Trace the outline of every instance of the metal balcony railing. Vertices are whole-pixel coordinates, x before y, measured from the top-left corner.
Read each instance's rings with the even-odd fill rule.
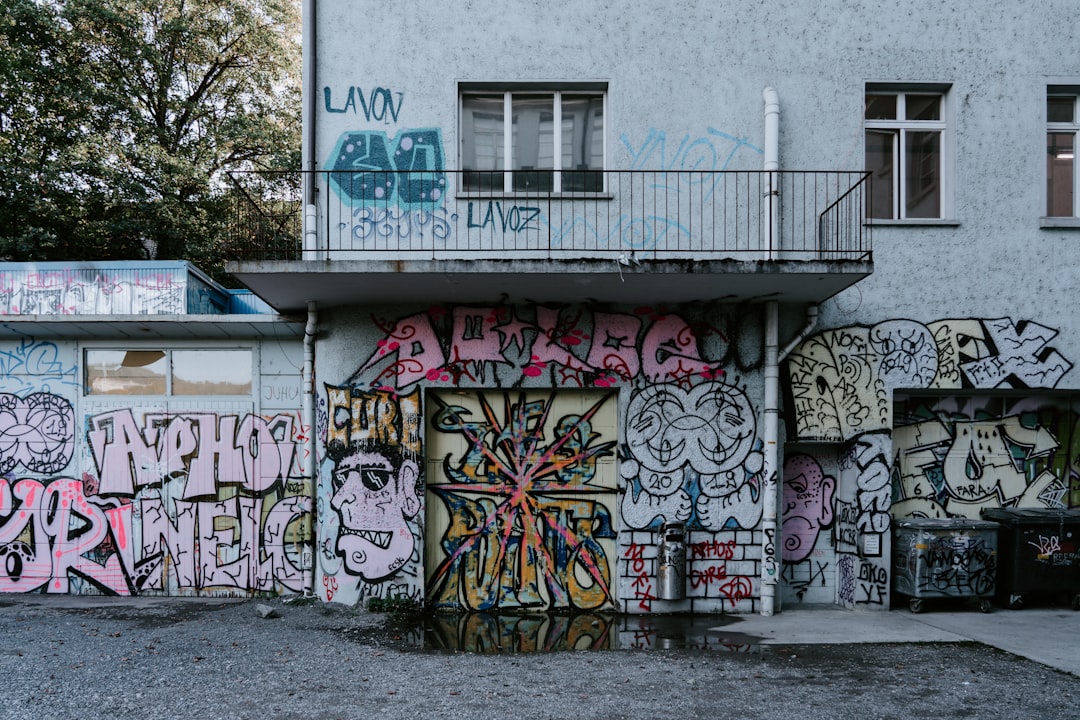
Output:
[[[573,259],[585,257],[655,259],[869,260],[872,247],[865,214],[870,174],[859,171],[619,171],[553,172],[387,171],[337,171],[232,174],[236,201],[230,256],[232,260],[427,259],[483,257]],[[315,184],[317,202],[305,209],[300,191],[305,180]],[[310,218],[307,238],[301,224],[306,210]]]

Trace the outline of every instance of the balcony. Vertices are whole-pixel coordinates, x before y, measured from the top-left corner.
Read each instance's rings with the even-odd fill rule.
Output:
[[[311,299],[325,306],[374,302],[503,300],[644,302],[775,297],[796,302],[820,302],[872,272],[871,229],[863,222],[869,175],[852,171],[648,171],[483,173],[454,171],[362,171],[346,172],[233,174],[236,200],[229,269],[278,310],[300,309]],[[316,203],[305,208],[301,191],[304,181],[314,183]]]

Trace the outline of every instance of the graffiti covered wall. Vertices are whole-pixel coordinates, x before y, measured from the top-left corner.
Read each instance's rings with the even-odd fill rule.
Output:
[[[1060,506],[1072,483],[1072,412],[1057,403],[1028,399],[1006,403],[988,398],[909,400],[894,407],[894,391],[921,389],[948,396],[950,390],[1053,389],[1073,365],[1049,344],[1058,332],[1034,322],[1001,318],[985,320],[944,320],[925,324],[908,320],[891,320],[869,327],[848,327],[826,331],[804,341],[788,358],[786,368],[790,382],[791,438],[835,443],[789,460],[796,463],[784,477],[786,549],[791,547],[793,563],[806,564],[795,556],[808,551],[834,560],[835,600],[846,607],[888,605],[892,516],[977,517],[982,506]],[[829,587],[829,566],[824,562],[815,567],[785,567],[786,597],[801,600],[826,596],[826,589],[813,596],[810,589]],[[836,469],[836,489],[814,466]],[[830,491],[835,496],[831,510],[822,503]],[[831,523],[831,534],[811,532]]]
[[[413,536],[414,557],[385,578],[349,577],[349,591],[343,594],[340,571],[325,572],[338,578],[334,601],[351,602],[392,593],[420,596],[441,607],[619,609],[635,613],[695,608],[710,611],[753,608],[761,569],[761,498],[765,469],[756,408],[743,378],[758,378],[761,354],[754,310],[719,305],[703,307],[612,309],[581,306],[436,306],[420,312],[352,319],[353,331],[341,337],[365,336],[357,365],[339,386],[328,387],[320,434],[331,439],[344,424],[357,427],[341,407],[366,396],[423,408],[426,511],[413,512],[412,502],[400,512]],[[657,600],[655,587],[657,534],[664,521],[685,522],[688,528],[688,600],[681,604]],[[343,559],[330,532],[320,534],[319,560],[336,569]],[[323,459],[323,476],[331,473],[332,457]],[[332,508],[329,490],[318,502]]]
[[[306,432],[294,409],[254,413],[252,399],[189,399],[84,395],[79,345],[69,340],[40,340],[23,336],[0,344],[0,592],[245,595],[255,592],[302,592],[305,549],[310,548],[311,487],[303,478],[301,442]],[[279,364],[293,361],[281,342],[271,353]]]
[[[15,441],[3,461],[4,480],[0,484],[0,553],[4,558],[0,589],[10,592],[145,594],[245,594],[252,591],[302,591],[301,553],[309,535],[311,498],[303,480],[295,477],[297,417],[280,415],[269,418],[240,413],[122,408],[91,410],[85,417],[86,464],[73,459],[77,427],[69,400],[44,392],[21,397],[0,396],[5,433]]]

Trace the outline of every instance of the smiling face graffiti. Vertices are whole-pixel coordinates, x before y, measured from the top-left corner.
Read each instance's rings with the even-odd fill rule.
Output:
[[[341,516],[336,548],[348,571],[371,583],[391,576],[407,563],[414,551],[414,537],[407,521],[419,512],[421,504],[417,489],[418,465],[412,460],[399,460],[396,454],[357,449],[339,459],[332,474],[333,492],[330,505]]]

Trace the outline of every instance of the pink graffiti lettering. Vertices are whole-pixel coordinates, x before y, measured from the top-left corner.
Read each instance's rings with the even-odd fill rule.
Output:
[[[587,360],[588,365],[594,368],[610,371],[622,378],[629,379],[637,376],[640,371],[640,360],[635,345],[642,323],[640,319],[629,315],[598,312],[594,314],[593,340]]]
[[[437,373],[446,363],[446,357],[441,349],[429,315],[422,313],[399,320],[388,333],[387,337],[377,343],[377,349],[355,374],[363,373],[389,357],[394,361],[378,378],[382,379],[395,378],[397,387],[404,387],[429,377],[430,373]]]
[[[646,332],[641,348],[641,354],[644,373],[647,379],[652,382],[661,382],[713,370],[714,366],[703,361],[700,356],[697,348],[698,340],[691,328],[682,318],[672,315],[657,318]]]
[[[556,308],[535,306],[535,323],[521,321],[512,309],[462,306],[448,313],[431,311],[401,319],[388,328],[372,353],[347,382],[356,384],[366,373],[376,373],[374,378],[363,384],[390,390],[407,387],[419,381],[456,384],[463,376],[471,380],[484,377],[483,365],[491,363],[516,367],[523,377],[537,377],[552,369],[576,379],[587,376],[590,385],[608,387],[622,380],[643,376],[649,381],[690,383],[693,377],[717,378],[724,374],[718,364],[702,360],[699,347],[700,338],[687,322],[676,315],[654,315],[643,332],[643,319],[634,315],[598,312],[592,315],[591,327],[584,312],[573,315]],[[525,331],[534,330],[531,346]]]
[[[109,531],[110,521],[122,520],[123,512],[113,512],[108,519],[102,509],[88,502],[83,494],[81,481],[69,478],[60,478],[45,486],[35,479],[22,479],[9,486],[8,481],[0,481],[0,517],[7,518],[0,527],[0,547],[7,560],[0,576],[0,592],[30,592],[46,586],[49,592],[64,593],[69,592],[70,574],[83,577],[101,588],[125,595],[129,594],[124,570],[117,554],[110,554],[102,564],[85,556],[103,543]],[[28,542],[18,540],[26,535],[30,538]]]
[[[73,592],[72,579],[78,578],[105,592],[123,595],[172,587],[201,590],[212,588],[270,591],[279,585],[295,591],[302,589],[302,574],[288,552],[305,534],[302,526],[312,509],[309,496],[285,496],[264,514],[264,498],[240,496],[217,502],[176,502],[176,521],[169,518],[161,498],[142,499],[137,515],[133,503],[115,505],[115,499],[102,504],[84,494],[83,482],[62,477],[46,485],[32,478],[0,484],[0,592]],[[140,547],[133,544],[135,522],[139,522]]]
[[[141,428],[128,408],[88,418],[88,438],[100,482],[99,493],[104,496],[131,497],[141,488],[160,485],[166,479],[187,475],[182,498],[187,499],[216,496],[219,485],[236,484],[251,492],[262,493],[280,485],[292,467],[297,450],[294,434],[295,417],[279,415],[269,419],[247,414],[242,421],[234,416],[219,417],[213,414],[193,414],[181,415],[147,414]]]

